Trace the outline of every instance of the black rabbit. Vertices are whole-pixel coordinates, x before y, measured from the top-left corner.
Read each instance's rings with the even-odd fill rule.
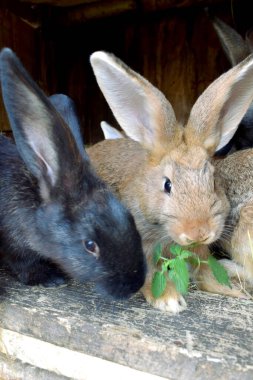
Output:
[[[61,108],[53,105],[54,101],[48,99],[33,81],[11,49],[5,48],[0,52],[0,71],[3,98],[15,139],[16,145],[4,136],[0,135],[0,239],[2,260],[18,278],[23,283],[32,285],[41,284],[48,286],[61,284],[68,278],[73,278],[79,281],[95,281],[101,292],[105,292],[116,298],[125,298],[138,291],[144,282],[146,266],[142,250],[141,239],[131,215],[121,203],[114,197],[105,184],[95,173],[82,144],[78,121],[72,123]],[[66,123],[70,122],[70,129]]]

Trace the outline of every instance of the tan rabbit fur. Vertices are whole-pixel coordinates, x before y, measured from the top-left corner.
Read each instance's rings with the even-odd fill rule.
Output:
[[[233,28],[218,18],[210,15],[214,28],[220,41],[224,51],[231,65],[234,66],[240,62],[253,52],[253,29],[251,28],[247,31],[245,35],[245,39]],[[225,147],[221,151],[217,152],[217,155],[223,155],[229,152],[231,153],[235,151],[249,148],[253,148],[253,104],[252,102],[243,118],[240,122],[238,126],[237,130],[233,137]]]
[[[252,175],[253,171],[253,149],[244,150],[236,152],[222,160],[219,160],[215,162],[217,176],[219,176],[230,203],[231,207],[227,223],[227,232],[224,233],[224,239],[221,239],[221,243],[224,249],[232,255],[233,262],[226,260],[222,260],[223,264],[228,270],[231,276],[241,282],[241,286],[246,289],[253,286],[253,179]]]
[[[249,289],[253,286],[253,195],[252,191],[253,187],[252,172],[253,174],[253,150],[249,149],[235,153],[229,156],[224,160],[216,161],[217,174],[222,180],[223,185],[231,205],[231,209],[229,215],[221,244],[226,251],[229,252],[233,260],[223,260],[223,263],[229,271],[230,275],[239,281],[242,288]],[[216,17],[212,17],[212,21],[225,53],[232,66],[236,65],[253,52],[253,32],[252,28],[247,31],[244,40],[240,34],[234,29]],[[236,132],[229,144],[230,148],[230,152],[233,151],[253,147],[253,104],[252,102],[240,123]]]
[[[142,291],[148,302],[161,309],[173,312],[178,312],[184,309],[186,304],[182,296],[177,292],[173,283],[168,283],[164,295],[156,300],[151,293],[151,282],[155,268],[152,263],[153,247],[159,242],[167,245],[173,242],[183,245],[198,243],[197,254],[206,259],[209,254],[208,246],[221,236],[229,210],[229,204],[219,179],[214,180],[214,168],[211,162],[211,158],[215,150],[226,144],[233,135],[237,126],[247,109],[253,98],[253,58],[249,58],[213,82],[197,101],[193,107],[187,125],[183,127],[177,123],[172,107],[163,94],[146,80],[112,55],[104,52],[96,52],[91,57],[91,63],[99,85],[115,116],[128,138],[102,141],[88,150],[92,162],[100,176],[107,181],[118,196],[128,207],[133,215],[142,238],[144,250],[147,257],[149,269],[145,284]],[[244,296],[236,289],[222,286],[215,281],[207,266],[202,265],[197,275],[197,281],[201,289],[234,296]]]

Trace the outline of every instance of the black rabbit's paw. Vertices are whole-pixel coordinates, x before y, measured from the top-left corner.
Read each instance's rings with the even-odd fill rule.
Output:
[[[67,279],[63,276],[55,274],[57,275],[54,275],[53,274],[49,276],[42,281],[41,281],[39,285],[47,288],[62,287],[67,285],[66,280]]]
[[[49,274],[45,273],[38,273],[36,276],[33,272],[31,276],[27,273],[25,274],[20,274],[17,276],[20,282],[21,282],[26,285],[33,286],[38,286],[38,285],[49,288],[50,287],[56,287],[64,285],[66,283],[66,279],[64,276],[52,273]]]
[[[52,264],[38,262],[37,264],[33,263],[33,266],[23,266],[21,270],[15,272],[20,282],[26,285],[33,286],[38,286],[38,285],[49,288],[52,287],[57,287],[65,285],[67,280],[66,275],[62,271]]]

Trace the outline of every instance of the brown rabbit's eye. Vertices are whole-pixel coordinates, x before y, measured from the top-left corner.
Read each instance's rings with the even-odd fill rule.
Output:
[[[170,194],[172,185],[170,179],[166,178],[165,177],[164,190],[166,193]]]
[[[84,240],[83,242],[85,249],[95,257],[98,258],[99,256],[100,251],[98,245],[92,240]]]

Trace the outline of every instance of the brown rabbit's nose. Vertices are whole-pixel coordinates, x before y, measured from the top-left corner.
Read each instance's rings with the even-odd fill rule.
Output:
[[[181,242],[181,244],[187,245],[195,243],[208,243],[212,242],[215,235],[215,233],[214,232],[210,230],[209,226],[205,224],[199,226],[195,226],[190,224],[185,228],[184,232],[179,235],[179,238]]]

